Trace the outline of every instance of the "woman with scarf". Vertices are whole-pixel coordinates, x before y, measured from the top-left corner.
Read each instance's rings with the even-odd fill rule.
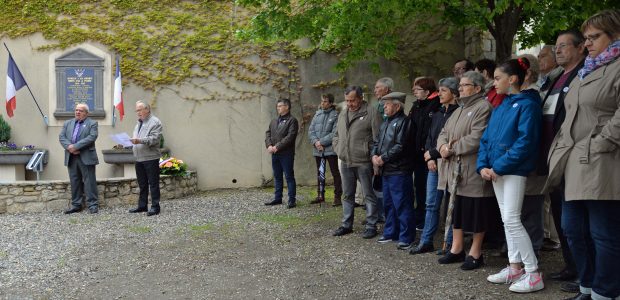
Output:
[[[494,111],[480,142],[480,149],[478,155],[477,170],[483,179],[492,182],[504,226],[510,265],[496,274],[488,276],[487,280],[493,283],[511,283],[509,290],[514,292],[525,293],[537,291],[544,288],[541,274],[538,269],[538,261],[533,249],[531,240],[522,222],[521,217],[527,177],[536,167],[538,147],[540,140],[540,129],[542,118],[541,101],[538,91],[529,88],[529,83],[524,82],[531,64],[527,58],[510,59],[498,67],[494,74],[494,84],[498,93],[506,95],[502,103]]]
[[[620,295],[620,240],[617,235],[620,230],[620,185],[618,181],[620,172],[620,9],[599,12],[584,22],[581,29],[586,39],[585,43],[588,53],[584,65],[570,85],[564,101],[566,112],[566,117],[552,145],[549,160],[549,176],[546,186],[557,186],[563,179],[565,183],[565,200],[562,204],[562,228],[566,236],[577,267],[580,284],[580,292],[573,299],[618,299]]]

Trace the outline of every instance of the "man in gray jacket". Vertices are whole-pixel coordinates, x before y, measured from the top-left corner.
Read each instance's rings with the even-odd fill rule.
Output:
[[[333,206],[341,206],[342,187],[341,178],[338,166],[338,158],[332,146],[333,137],[337,127],[337,123],[338,113],[334,104],[334,96],[331,94],[325,94],[321,96],[321,102],[319,108],[316,112],[310,124],[308,133],[310,142],[313,146],[313,155],[315,159],[317,167],[317,174],[323,157],[328,163],[334,180],[334,199]],[[325,201],[319,190],[317,198],[310,203],[312,204],[319,203]],[[318,183],[320,187],[321,182]]]
[[[98,159],[95,146],[95,142],[98,136],[98,123],[88,118],[89,108],[86,103],[78,103],[75,107],[75,119],[66,120],[59,136],[59,142],[65,150],[65,155],[64,164],[68,169],[71,185],[72,208],[63,213],[68,214],[75,213],[81,211],[82,207],[82,201],[85,195],[90,214],[98,213],[98,195],[96,179],[95,168],[98,163]]]
[[[151,114],[151,110],[150,105],[142,101],[136,101],[136,111],[138,118],[138,122],[135,127],[131,141],[134,145],[133,152],[136,159],[135,170],[140,192],[139,196],[138,207],[128,211],[132,213],[147,212],[147,216],[152,216],[160,213],[160,194],[159,177],[160,173],[159,166],[160,152],[159,150],[162,132],[162,125],[159,119]],[[151,195],[151,209],[147,211],[149,188]]]
[[[338,119],[337,130],[334,135],[333,142],[334,148],[337,154],[342,161],[341,170],[344,196],[343,203],[343,216],[342,225],[332,235],[341,236],[352,232],[354,213],[356,182],[358,179],[364,192],[366,207],[366,229],[362,238],[370,239],[377,235],[376,225],[378,217],[376,205],[377,199],[372,187],[373,167],[370,152],[374,138],[377,134],[382,120],[376,109],[369,107],[368,103],[362,100],[363,93],[360,87],[353,86],[346,89],[345,98],[347,109],[340,114]]]

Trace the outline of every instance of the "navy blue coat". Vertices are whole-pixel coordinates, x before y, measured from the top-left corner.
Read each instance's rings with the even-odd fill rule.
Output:
[[[487,127],[481,139],[477,163],[477,172],[484,168],[492,168],[497,175],[512,175],[527,176],[535,169],[537,160],[540,138],[541,124],[542,120],[541,99],[537,91],[533,90],[525,90],[518,94],[507,96],[500,105],[493,111]]]

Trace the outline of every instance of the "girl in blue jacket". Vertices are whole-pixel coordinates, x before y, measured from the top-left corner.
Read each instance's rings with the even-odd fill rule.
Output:
[[[506,98],[493,112],[487,127],[481,139],[476,169],[483,179],[492,181],[504,225],[510,265],[499,272],[488,277],[488,281],[495,283],[512,283],[509,289],[514,292],[525,293],[537,291],[543,289],[542,273],[538,272],[538,262],[529,237],[521,221],[521,213],[524,197],[527,175],[533,171],[536,165],[542,114],[541,109],[541,98],[535,90],[527,90],[524,81],[530,65],[528,58],[510,59],[496,69],[494,75],[494,85],[498,94],[505,94]],[[520,267],[524,264],[525,268]]]

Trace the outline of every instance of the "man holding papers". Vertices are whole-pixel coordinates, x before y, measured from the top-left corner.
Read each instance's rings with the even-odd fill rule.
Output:
[[[136,111],[138,118],[138,122],[133,132],[133,136],[130,140],[133,145],[133,152],[136,159],[136,175],[140,191],[138,205],[138,207],[128,211],[132,213],[147,212],[147,216],[152,216],[160,213],[160,209],[159,202],[160,198],[159,175],[159,165],[160,153],[159,149],[162,132],[162,125],[159,119],[151,114],[150,106],[142,101],[136,101]],[[147,211],[149,188],[151,195],[151,208]]]

